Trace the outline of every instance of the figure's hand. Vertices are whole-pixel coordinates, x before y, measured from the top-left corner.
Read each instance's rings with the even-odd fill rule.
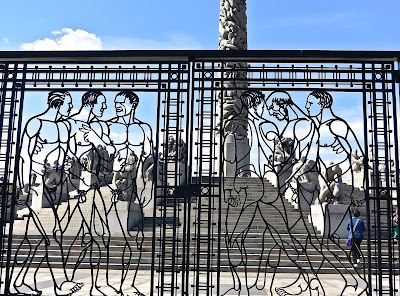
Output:
[[[233,207],[238,207],[236,206],[240,205],[240,197],[238,196],[230,196],[228,199],[228,204],[232,206]]]
[[[81,128],[79,128],[80,131],[84,133],[84,140],[89,143],[96,144],[97,144],[101,141],[99,137],[95,132],[93,129],[92,129],[87,125],[83,124]]]
[[[42,149],[43,148],[43,144],[41,142],[37,141],[35,145],[33,150],[33,154],[39,154],[39,153]]]
[[[229,194],[229,195],[225,200],[229,205],[233,207],[238,207],[236,206],[240,205],[240,199],[239,195],[233,196],[232,195],[232,190],[227,190],[230,191]]]

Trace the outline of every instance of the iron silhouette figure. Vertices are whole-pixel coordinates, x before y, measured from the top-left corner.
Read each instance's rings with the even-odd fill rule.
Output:
[[[41,291],[36,285],[36,273],[45,263],[49,269],[54,285],[54,295],[70,295],[80,290],[83,284],[75,280],[77,273],[84,265],[89,264],[91,271],[90,295],[117,293],[125,293],[128,278],[136,294],[142,294],[135,286],[135,280],[140,267],[143,239],[143,209],[152,202],[151,197],[154,191],[151,173],[137,175],[143,167],[143,163],[153,158],[153,148],[151,127],[135,117],[135,111],[139,103],[139,98],[133,91],[121,91],[115,95],[114,103],[116,116],[110,120],[102,119],[107,108],[106,97],[101,91],[87,91],[82,95],[80,110],[73,112],[72,98],[70,92],[50,92],[48,96],[48,107],[46,111],[28,120],[25,127],[21,146],[28,149],[28,156],[21,163],[20,182],[27,193],[26,208],[24,213],[28,215],[24,237],[15,255],[16,268],[14,288],[18,291],[40,295]],[[44,247],[49,252],[49,248],[58,248],[64,273],[64,278],[55,277],[53,271],[54,262],[46,255],[37,266],[31,262],[38,260],[38,250]],[[113,242],[123,240],[122,257],[110,262],[110,249]],[[111,264],[118,264],[122,267],[120,282],[110,282],[109,272]],[[46,212],[47,207],[51,209],[50,223],[54,224],[50,232],[46,221],[41,218],[40,212]],[[23,261],[19,260],[22,247],[27,242],[30,246],[30,256]],[[71,248],[67,249],[61,244],[65,239],[72,240]],[[28,284],[27,279],[33,275],[35,285]],[[142,178],[142,187],[137,189],[137,178]],[[41,238],[37,241],[30,237],[35,234],[39,234]],[[80,251],[77,259],[73,259],[72,252]]]
[[[343,290],[355,288],[344,277],[349,276],[358,281],[343,264],[339,266],[329,260],[329,256],[337,257],[339,255],[330,249],[329,244],[335,245],[338,250],[344,251],[336,242],[334,234],[326,240],[320,238],[308,220],[309,210],[312,204],[335,203],[344,172],[339,165],[347,165],[346,172],[351,169],[350,157],[351,145],[355,143],[358,149],[361,149],[353,131],[347,124],[334,130],[322,131],[326,127],[332,128],[339,124],[343,125],[345,121],[335,116],[331,109],[332,103],[332,96],[322,90],[313,92],[308,96],[304,110],[295,104],[288,93],[284,91],[274,91],[266,99],[264,94],[258,91],[250,90],[242,95],[243,107],[248,115],[252,143],[257,149],[257,160],[249,171],[254,178],[252,182],[260,184],[259,197],[250,197],[246,189],[238,178],[233,179],[232,189],[225,189],[225,200],[227,206],[225,239],[233,278],[233,285],[230,291],[235,290],[239,295],[251,293],[252,289],[261,289],[268,288],[272,294],[297,295],[304,293],[327,293],[318,273],[318,267],[310,261],[305,265],[299,263],[299,257],[309,258],[310,252],[317,251],[323,258],[320,267],[326,261],[343,276],[344,283]],[[295,194],[309,194],[313,200],[308,205],[308,212],[301,208],[297,217],[288,217],[284,199],[291,182],[296,184]],[[279,278],[280,260],[288,261],[285,266],[294,268],[298,276],[284,287],[274,284]],[[248,253],[255,243],[262,246],[257,257],[258,265],[256,277],[247,276],[246,268],[250,259]],[[330,148],[343,159],[328,165],[321,155],[321,149]],[[268,218],[271,214],[280,218],[286,237],[271,225]],[[273,198],[267,188],[265,178],[275,179],[276,192]],[[295,233],[299,227],[306,229],[308,236],[304,242],[297,239]],[[313,113],[313,100],[320,97],[325,98],[324,104],[316,102],[318,112]],[[252,238],[255,227],[265,229],[262,233],[262,237]],[[269,265],[271,256],[279,256],[277,265]],[[349,207],[353,204],[352,195],[354,188],[350,185]],[[240,251],[241,257],[236,259],[233,249]],[[324,142],[329,137],[333,139],[330,143]],[[246,223],[243,217],[251,217]],[[263,159],[268,165],[262,166]],[[240,275],[244,268],[244,278]],[[294,200],[299,200],[299,196],[295,196]],[[322,112],[327,113],[323,118]],[[317,246],[313,241],[318,240]],[[328,212],[323,215],[330,216]]]
[[[80,290],[83,284],[72,280],[68,275],[65,266],[69,252],[62,247],[63,227],[63,216],[58,214],[58,210],[61,204],[61,196],[68,185],[66,167],[66,161],[69,148],[68,138],[64,139],[61,135],[70,135],[71,127],[68,118],[73,107],[70,92],[49,92],[47,101],[48,107],[44,112],[28,120],[24,130],[22,144],[27,146],[28,159],[23,159],[19,176],[21,187],[24,183],[24,172],[28,172],[27,180],[28,196],[26,204],[28,211],[27,225],[24,237],[15,254],[16,265],[21,267],[15,277],[14,286],[16,290],[38,295],[42,294],[36,284],[37,272],[45,263],[49,269],[50,275],[53,282],[55,295],[69,295]],[[55,247],[60,253],[63,266],[63,278],[61,279],[55,277],[51,260],[49,256],[50,249]],[[51,231],[47,230],[37,214],[42,206],[50,207],[51,217]],[[30,244],[28,259],[20,261],[19,256],[24,243]],[[41,191],[31,183],[34,175],[39,176],[39,180],[42,184]],[[29,235],[33,228],[39,236],[38,242],[31,243]],[[37,250],[44,245],[47,254],[43,257]],[[27,275],[33,276],[34,280],[33,286],[27,283]],[[37,260],[38,256],[42,258],[37,267],[32,264],[33,260]],[[48,162],[52,160],[55,162],[53,168]]]

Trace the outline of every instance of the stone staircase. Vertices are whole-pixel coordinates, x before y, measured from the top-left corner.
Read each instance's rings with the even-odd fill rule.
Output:
[[[247,264],[253,266],[253,272],[260,258],[270,265],[266,270],[275,270],[279,272],[290,272],[297,273],[301,270],[309,272],[324,273],[348,273],[354,271],[348,259],[348,249],[345,245],[345,240],[336,240],[334,244],[330,239],[324,238],[309,221],[308,217],[309,211],[299,211],[283,196],[278,196],[278,190],[267,181],[254,178],[238,178],[234,180],[230,179],[225,179],[225,188],[233,187],[238,191],[246,191],[246,204],[229,210],[235,212],[239,216],[238,229],[246,229],[248,242],[251,246],[247,257],[251,259]],[[260,211],[248,210],[259,199],[258,204]],[[235,214],[227,218],[228,225],[235,223]],[[363,248],[366,253],[365,242]],[[240,232],[235,234],[240,237]],[[235,257],[241,252],[236,252]]]
[[[348,260],[349,248],[345,246],[345,239],[336,239],[335,242],[321,236],[310,223],[306,214],[297,210],[283,197],[278,196],[277,189],[268,182],[255,178],[224,178],[221,207],[222,226],[221,231],[220,270],[228,273],[233,265],[236,272],[255,272],[259,270],[265,272],[300,273],[357,273]],[[13,255],[12,259],[20,263],[29,258],[34,266],[38,265],[46,254],[53,267],[80,268],[91,268],[93,262],[98,262],[104,269],[107,263],[110,269],[122,269],[121,259],[125,253],[124,246],[132,246],[131,266],[138,266],[140,253],[137,247],[137,238],[135,228],[127,238],[114,235],[104,237],[109,244],[108,253],[105,247],[87,247],[94,244],[86,244],[90,238],[88,234],[81,239],[85,230],[82,226],[82,214],[89,219],[93,214],[93,199],[102,207],[102,200],[94,197],[95,193],[91,192],[86,197],[86,201],[78,204],[79,198],[72,198],[58,206],[59,223],[56,227],[53,209],[43,209],[38,216],[44,230],[49,236],[47,246],[31,219],[15,220],[12,244],[12,254],[18,254],[17,258]],[[139,268],[144,270],[152,268],[153,218],[145,218],[144,234]],[[190,227],[194,228],[196,199],[192,197],[192,202],[185,205],[191,208]],[[196,241],[190,240],[190,263],[192,264],[196,254]],[[105,187],[100,190],[104,201],[109,201],[111,196]],[[183,237],[182,219],[176,222],[178,236]],[[93,227],[100,232],[102,228],[99,219],[94,219]],[[362,244],[362,254],[367,255],[367,245],[365,239]],[[91,239],[101,246],[102,237],[93,236]],[[175,254],[183,254],[182,243],[175,250]],[[156,225],[156,242],[159,238],[159,225]],[[182,258],[178,256],[176,261],[177,271]],[[363,192],[356,192],[358,199],[364,198]],[[29,241],[24,239],[25,230],[28,229]],[[215,243],[211,253],[219,254]],[[59,232],[53,232],[54,229],[62,229],[64,233],[62,237]],[[172,226],[174,218],[170,216],[167,222]],[[229,206],[226,202],[230,197],[234,199]],[[184,204],[180,201],[176,204],[182,209]],[[164,253],[172,252],[167,245]],[[208,229],[204,227],[200,230],[206,234]],[[388,248],[383,248],[380,252],[387,253]],[[90,261],[88,252],[92,252],[92,262]],[[172,233],[172,227],[168,227],[166,231]],[[373,257],[379,250],[372,250]],[[218,240],[217,232],[212,238]],[[214,210],[217,214],[219,210],[217,205]],[[155,224],[162,222],[158,217]],[[206,265],[203,258],[199,263]],[[173,201],[166,204],[171,207]],[[212,261],[216,264],[216,255]],[[201,252],[208,252],[205,247]],[[397,248],[394,255],[398,257]],[[191,228],[191,234],[196,231]],[[158,257],[155,253],[156,264]]]

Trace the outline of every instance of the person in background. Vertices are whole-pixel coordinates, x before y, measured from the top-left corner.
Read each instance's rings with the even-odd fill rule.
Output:
[[[398,239],[398,227],[399,229],[398,222],[398,208],[396,207],[395,213],[393,215],[394,231],[393,230],[394,239]]]
[[[352,239],[351,252],[353,265],[356,269],[358,267],[358,263],[360,263],[361,251],[360,246],[362,241],[364,237],[365,225],[362,219],[358,218],[360,217],[360,213],[357,209],[354,213],[354,217],[353,217],[348,221],[347,226],[347,230],[351,231],[350,232],[349,235],[352,235]]]

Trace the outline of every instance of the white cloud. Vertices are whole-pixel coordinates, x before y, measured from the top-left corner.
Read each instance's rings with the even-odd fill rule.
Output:
[[[123,37],[103,37],[101,38],[92,33],[90,33],[81,29],[74,30],[70,28],[63,28],[63,29],[50,32],[53,37],[41,39],[28,43],[23,43],[19,48],[23,50],[98,50],[102,49],[115,50],[119,50],[123,49],[128,50],[149,50],[168,49],[172,50],[187,49],[202,49],[203,47],[200,43],[189,35],[178,33],[167,35],[165,39],[164,36],[156,36],[165,40],[146,39]]]
[[[53,31],[51,35],[57,36],[57,38],[49,38],[39,39],[33,42],[29,43],[23,43],[20,48],[23,50],[98,50],[102,49],[102,43],[100,38],[94,34],[80,29],[74,30],[70,28],[64,28],[59,31]]]
[[[2,38],[3,42],[5,43],[9,43],[9,42],[8,38],[4,38],[6,37]]]

